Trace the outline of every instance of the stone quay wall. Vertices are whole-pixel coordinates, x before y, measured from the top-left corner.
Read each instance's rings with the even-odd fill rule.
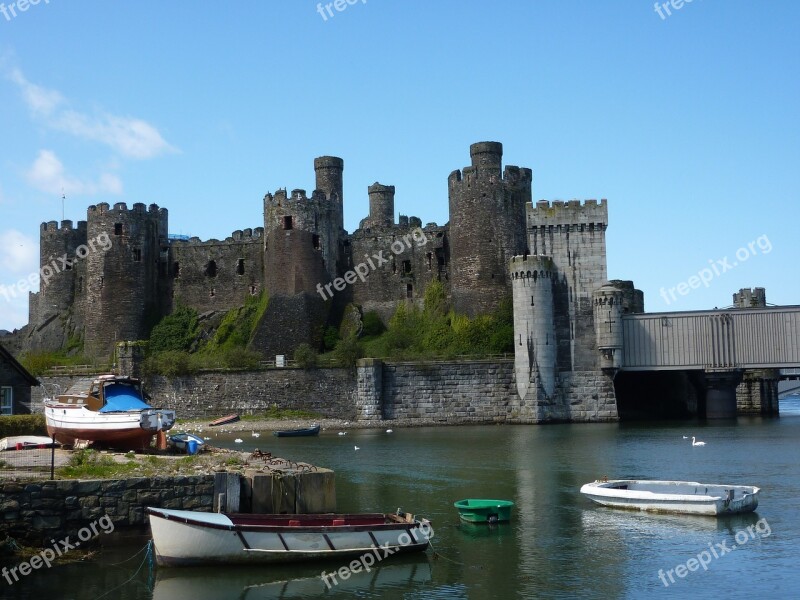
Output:
[[[114,530],[133,527],[145,527],[146,522],[145,506],[209,512],[213,509],[215,482],[215,475],[203,475],[164,477],[143,477],[120,480],[93,480],[9,481],[0,483],[0,534],[31,544],[51,545],[48,540],[76,536],[80,529],[104,517],[114,523]]]

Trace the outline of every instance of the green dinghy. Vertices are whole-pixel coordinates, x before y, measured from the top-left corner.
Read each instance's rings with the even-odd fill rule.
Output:
[[[511,509],[515,504],[511,501],[506,500],[484,499],[465,499],[454,502],[454,506],[458,509],[460,518],[465,521],[472,523],[490,523],[509,522],[511,514]]]

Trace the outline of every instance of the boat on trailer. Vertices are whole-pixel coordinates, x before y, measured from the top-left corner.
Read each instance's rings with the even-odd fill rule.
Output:
[[[639,480],[608,480],[584,484],[579,491],[595,502],[609,507],[643,511],[715,516],[719,515],[745,513],[754,511],[758,505],[760,488],[753,486],[715,484],[681,481]]]
[[[157,564],[164,566],[185,566],[205,564],[262,563],[279,563],[336,558],[356,557],[370,553],[377,553],[381,559],[400,553],[422,551],[428,547],[432,532],[429,521],[407,513],[385,514],[378,513],[356,514],[311,514],[297,515],[275,514],[244,514],[208,513],[147,507]]]
[[[62,444],[73,445],[79,440],[86,440],[97,446],[125,449],[139,449],[146,448],[158,432],[170,430],[175,423],[175,411],[154,408],[145,402],[145,395],[139,380],[131,377],[110,374],[79,380],[64,394],[45,399],[43,403],[48,434]]]
[[[273,435],[277,437],[300,437],[317,436],[320,431],[320,424],[315,424],[310,427],[287,430],[279,430],[273,431]]]

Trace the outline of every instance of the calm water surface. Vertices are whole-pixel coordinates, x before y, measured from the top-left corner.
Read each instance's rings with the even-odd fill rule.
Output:
[[[86,598],[141,599],[382,598],[711,598],[800,598],[798,499],[800,495],[800,398],[781,402],[781,419],[740,418],[738,422],[714,425],[691,423],[470,427],[353,431],[342,437],[327,431],[318,438],[279,439],[265,434],[258,439],[240,433],[244,444],[232,444],[233,435],[217,437],[216,444],[244,449],[260,448],[287,458],[315,463],[335,469],[339,510],[388,512],[399,508],[427,516],[434,525],[434,553],[399,557],[328,589],[318,576],[323,569],[333,571],[344,563],[270,568],[149,569],[138,556],[120,565],[144,545],[144,538],[104,551],[98,560],[38,571],[10,588],[1,580],[3,598]],[[595,507],[577,492],[582,484],[604,476],[611,478],[662,478],[759,485],[762,489],[759,510],[754,514],[723,519],[633,514]],[[453,501],[469,497],[512,499],[516,504],[511,524],[491,527],[460,525]],[[737,549],[711,560],[706,571],[701,568],[665,586],[658,576],[708,550],[711,543]],[[683,436],[696,436],[708,443],[704,448],[693,448]]]

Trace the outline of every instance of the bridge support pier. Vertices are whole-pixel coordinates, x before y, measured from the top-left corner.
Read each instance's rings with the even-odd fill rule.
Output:
[[[742,370],[734,370],[736,371],[710,372],[705,372],[706,388],[706,419],[735,419],[737,415],[737,404],[736,389],[742,378]]]

